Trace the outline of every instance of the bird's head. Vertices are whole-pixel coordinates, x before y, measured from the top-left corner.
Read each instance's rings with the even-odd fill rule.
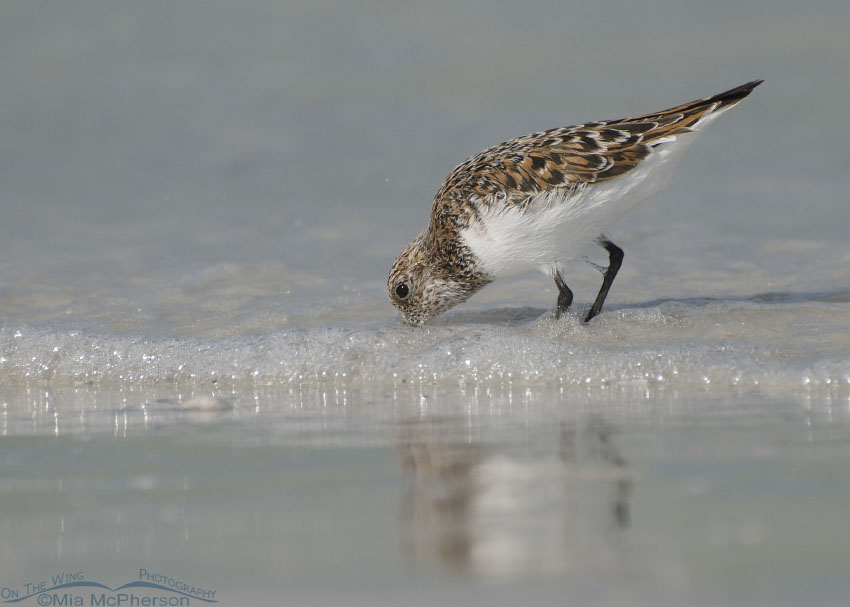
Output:
[[[477,279],[465,279],[442,263],[433,246],[428,246],[427,234],[423,233],[402,250],[392,267],[387,284],[389,297],[394,306],[399,309],[405,322],[412,325],[418,325],[466,300],[488,282]]]

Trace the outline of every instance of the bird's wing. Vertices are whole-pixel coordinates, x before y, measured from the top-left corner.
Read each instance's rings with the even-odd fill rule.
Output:
[[[475,212],[469,202],[501,200],[520,204],[543,192],[559,189],[578,188],[611,180],[632,171],[657,147],[675,141],[679,136],[699,130],[712,118],[741,101],[762,81],[758,80],[705,99],[697,100],[662,111],[624,119],[594,122],[542,131],[508,141],[488,149],[472,157],[454,169],[444,181],[435,198],[432,218],[456,224]]]

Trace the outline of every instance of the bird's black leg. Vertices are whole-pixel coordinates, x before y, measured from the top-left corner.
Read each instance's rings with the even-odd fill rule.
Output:
[[[559,291],[556,312],[556,319],[560,318],[560,316],[568,310],[573,300],[573,294],[564,281],[559,271],[555,272],[554,279]]]
[[[609,254],[609,266],[604,274],[603,283],[597,296],[585,319],[586,323],[599,314],[612,284],[621,266],[624,256],[624,251],[608,239],[601,238],[598,243],[607,250]]]

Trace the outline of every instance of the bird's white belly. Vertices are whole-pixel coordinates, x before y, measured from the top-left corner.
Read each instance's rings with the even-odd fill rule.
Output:
[[[563,203],[537,211],[508,206],[482,214],[480,221],[475,221],[461,233],[463,241],[476,258],[481,269],[493,278],[505,277],[544,265],[575,258],[599,234],[586,228],[586,215],[578,212],[575,204]]]

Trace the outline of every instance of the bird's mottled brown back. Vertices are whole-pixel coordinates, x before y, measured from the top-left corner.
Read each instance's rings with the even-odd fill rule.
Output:
[[[432,227],[442,224],[454,227],[466,225],[474,211],[464,207],[468,200],[486,204],[488,200],[522,205],[540,192],[562,189],[575,189],[610,180],[632,171],[649,155],[651,148],[693,130],[695,124],[706,115],[728,108],[742,100],[760,81],[755,81],[721,94],[691,102],[659,112],[620,120],[592,122],[538,132],[511,140],[488,149],[472,157],[454,169],[438,190],[433,206]]]

